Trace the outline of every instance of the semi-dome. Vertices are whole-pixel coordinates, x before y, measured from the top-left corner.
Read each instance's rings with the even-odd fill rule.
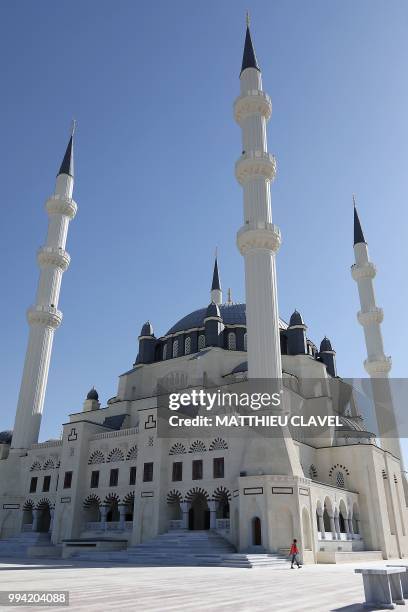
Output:
[[[219,307],[220,315],[225,325],[239,325],[246,326],[246,304],[242,303],[220,304]],[[201,308],[190,313],[183,317],[169,329],[165,335],[171,335],[181,331],[185,331],[189,329],[204,327],[204,320],[206,317],[207,308]],[[280,319],[279,326],[284,329],[287,329],[287,324]]]
[[[322,341],[320,345],[320,352],[325,352],[334,350],[332,348],[332,346],[330,340],[325,336]]]
[[[12,438],[13,432],[10,430],[7,430],[0,432],[0,444],[10,444],[12,440]]]
[[[296,310],[295,310],[291,316],[290,318],[289,327],[297,326],[300,325],[304,325],[304,322],[302,317],[300,313]]]
[[[153,336],[153,328],[151,323],[149,322],[151,321],[147,321],[142,327],[141,329],[140,336]]]
[[[94,387],[88,392],[87,396],[87,400],[94,400],[98,401],[99,398],[98,393]]]

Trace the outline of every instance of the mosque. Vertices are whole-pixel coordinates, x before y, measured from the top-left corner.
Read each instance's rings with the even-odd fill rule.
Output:
[[[367,432],[355,392],[350,388],[345,402],[337,390],[347,386],[336,369],[335,352],[328,337],[316,344],[307,336],[307,327],[299,311],[293,312],[288,323],[279,317],[275,261],[281,241],[280,229],[273,223],[270,192],[277,165],[267,146],[267,124],[273,110],[270,96],[263,90],[262,75],[247,24],[238,96],[233,105],[234,118],[242,132],[242,152],[235,164],[235,175],[243,191],[243,223],[236,236],[237,246],[244,259],[246,304],[224,300],[217,258],[207,305],[181,317],[163,336],[156,336],[150,322],[142,324],[137,355],[129,370],[120,375],[116,394],[102,407],[96,389],[91,389],[78,411],[66,418],[61,438],[38,442],[54,334],[63,319],[58,306],[62,277],[71,262],[66,246],[69,223],[75,219],[73,133],[70,138],[56,181],[55,191],[45,203],[49,221],[45,245],[36,253],[40,274],[35,304],[28,309],[29,338],[13,430],[0,433],[0,556],[15,550],[26,554],[70,556],[84,551],[135,551],[151,542],[171,542],[196,535],[195,546],[213,541],[226,543],[230,552],[281,555],[296,536],[303,563],[334,563],[356,559],[403,557],[408,555],[406,484],[388,377],[392,362],[384,353],[381,326],[383,312],[376,304],[373,283],[375,273],[357,211],[354,207],[354,261],[350,274],[356,283],[361,307],[357,318],[363,329],[368,354],[364,364],[372,387],[378,432]],[[302,414],[324,413],[339,416],[339,424],[310,439],[290,428],[271,438],[262,434],[240,437],[228,427],[219,427],[212,434],[180,430],[163,437],[158,426],[160,399],[170,393],[195,388],[210,389],[254,384],[254,380],[280,380],[290,402]]]

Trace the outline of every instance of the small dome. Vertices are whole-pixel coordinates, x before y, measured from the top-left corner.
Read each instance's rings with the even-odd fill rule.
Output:
[[[221,318],[219,306],[213,302],[211,302],[207,308],[206,313],[206,317],[217,317]]]
[[[291,316],[290,319],[289,326],[291,327],[293,326],[304,325],[304,322],[300,313],[296,310],[295,310]]]
[[[150,322],[148,320],[142,327],[141,329],[140,336],[153,336],[153,328]]]
[[[97,392],[95,388],[94,387],[88,392],[86,400],[94,400],[98,401],[99,397]]]
[[[10,444],[12,440],[12,436],[13,432],[10,430],[7,430],[0,432],[0,444]]]
[[[321,354],[323,352],[331,351],[333,350],[332,347],[330,340],[325,336],[320,345],[320,350]]]

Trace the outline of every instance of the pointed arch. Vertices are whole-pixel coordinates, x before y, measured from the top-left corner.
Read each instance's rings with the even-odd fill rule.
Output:
[[[122,450],[118,448],[114,448],[109,452],[106,463],[112,463],[116,462],[123,461],[126,459]]]
[[[45,462],[42,469],[45,470],[50,470],[54,469],[54,461],[51,459],[53,458],[48,458]]]
[[[93,505],[97,505],[98,507],[101,505],[101,501],[100,497],[94,494],[89,494],[83,502],[83,508],[87,509]]]
[[[181,492],[177,490],[173,489],[167,495],[167,499],[166,497],[167,504],[174,504],[179,503],[183,501]]]
[[[28,499],[24,502],[22,510],[33,510],[35,506],[34,502],[32,499]]]
[[[30,471],[38,471],[42,469],[41,463],[37,460],[35,461],[34,461],[30,468]]]
[[[176,442],[171,448],[169,452],[169,455],[173,455],[184,454],[187,452],[185,446],[179,442]]]
[[[36,510],[42,510],[47,508],[52,509],[54,508],[53,502],[48,498],[44,497],[45,498],[41,498],[37,503],[35,507]]]
[[[135,445],[134,446],[130,448],[127,454],[126,459],[127,460],[133,460],[137,459],[138,453],[138,447],[139,446]]]
[[[195,440],[190,446],[189,453],[199,453],[206,452],[206,447],[204,442],[200,440]]]
[[[199,497],[203,497],[208,501],[210,500],[210,496],[206,490],[200,487],[194,487],[187,492],[185,496],[185,501],[190,501],[190,502],[194,501],[195,498]]]
[[[209,451],[220,450],[227,450],[228,446],[227,442],[223,439],[219,437],[217,437],[211,442],[209,447]]]
[[[90,456],[88,462],[89,465],[105,463],[105,457],[103,453],[100,449],[96,449]]]
[[[222,501],[226,500],[230,501],[232,497],[230,492],[227,488],[223,486],[218,486],[213,493],[212,498],[215,501]]]

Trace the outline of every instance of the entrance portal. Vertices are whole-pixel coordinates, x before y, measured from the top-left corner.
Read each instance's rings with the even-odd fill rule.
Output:
[[[191,506],[189,510],[189,530],[208,530],[210,527],[210,512],[208,506],[207,501],[204,495],[199,494],[194,497],[191,503]]]
[[[261,525],[261,521],[259,517],[254,517],[252,521],[253,543],[253,545],[257,546],[261,546],[262,544],[262,536]]]
[[[47,533],[50,528],[51,518],[50,509],[48,505],[49,504],[45,504],[38,509],[38,513],[37,530],[38,532]]]

